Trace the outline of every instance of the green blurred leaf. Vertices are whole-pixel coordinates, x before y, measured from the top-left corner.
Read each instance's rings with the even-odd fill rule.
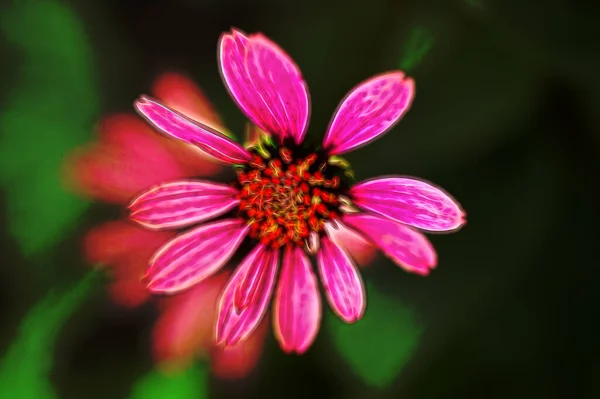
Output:
[[[78,18],[69,7],[57,1],[45,0],[29,0],[19,2],[0,13],[0,30],[16,55],[18,75],[16,84],[4,98],[3,108],[0,115],[0,185],[4,188],[8,210],[8,228],[26,255],[34,255],[49,247],[61,238],[83,212],[87,203],[65,191],[60,182],[60,166],[66,153],[73,147],[83,142],[90,136],[98,105],[91,52],[83,27]]]
[[[40,302],[27,314],[20,327],[19,333],[0,362],[0,397],[43,399],[53,399],[57,397],[48,379],[48,375],[52,366],[52,357],[54,350],[54,343],[60,329],[67,319],[86,297],[92,291],[97,274],[91,273],[73,287],[61,293],[51,293]]]
[[[428,29],[421,27],[417,27],[412,30],[408,38],[405,46],[405,50],[399,65],[402,70],[409,72],[420,63],[425,56],[431,49],[435,41],[434,35]]]
[[[355,373],[361,377],[366,384],[382,388],[392,383],[409,361],[417,346],[422,332],[422,327],[417,324],[413,310],[408,307],[397,299],[383,294],[367,283],[367,309],[364,318],[351,326],[340,321],[332,312],[327,312],[327,322],[334,339],[336,348]]]
[[[133,388],[132,393],[129,399],[199,399],[208,397],[207,388],[208,373],[205,368],[199,366],[195,366],[177,374],[171,375],[166,375],[156,370],[150,372],[139,380]]]

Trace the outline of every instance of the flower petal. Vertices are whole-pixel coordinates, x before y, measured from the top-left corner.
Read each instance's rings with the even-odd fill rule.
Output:
[[[441,189],[429,183],[417,179],[400,177],[384,177],[362,182],[352,187],[350,191],[353,203],[366,210],[374,212],[397,221],[420,229],[432,231],[447,231],[457,229],[465,223],[465,214],[458,203],[448,194]]]
[[[239,246],[249,229],[242,219],[226,219],[201,226],[177,237],[169,242],[158,251],[150,262],[150,266],[145,277],[149,289],[155,292],[171,293],[183,290],[199,282],[219,270],[231,257]]]
[[[216,307],[217,301],[228,277],[228,272],[220,272],[202,281],[186,292],[164,298],[160,303],[160,316],[153,328],[153,350],[155,358],[159,361],[161,368],[172,370],[181,370],[188,366],[198,354],[205,354],[212,350],[214,342],[214,323],[216,316]]]
[[[211,372],[217,377],[221,379],[240,379],[248,376],[256,366],[263,351],[266,336],[269,332],[269,327],[267,320],[263,319],[259,324],[255,331],[244,340],[237,343],[237,344],[225,347],[221,346],[213,348],[210,359],[211,365]]]
[[[269,250],[260,243],[240,264],[224,290],[220,301],[216,331],[216,338],[217,344],[234,345],[238,342],[243,340],[254,331],[266,312],[273,291],[277,269],[279,253],[274,250]],[[247,282],[256,280],[256,284],[252,287],[251,301],[243,308],[236,306],[236,297],[240,291],[249,291]],[[260,274],[260,278],[254,275]]]
[[[359,266],[364,267],[368,266],[375,257],[377,253],[377,248],[368,240],[360,234],[337,220],[334,227],[331,223],[325,223],[325,230],[329,237],[347,253]]]
[[[317,262],[320,275],[329,303],[336,314],[343,320],[348,323],[352,323],[361,318],[364,312],[366,303],[363,283],[358,271],[349,257],[336,243],[327,237],[321,239],[321,248],[317,255]]]
[[[224,124],[205,94],[189,77],[177,73],[167,72],[158,77],[152,86],[151,95],[164,105],[178,112],[196,122],[209,127],[231,138],[235,138],[228,134]],[[159,135],[160,139],[165,139],[164,146],[170,150],[173,155],[185,170],[185,176],[205,177],[217,174],[223,166],[222,164],[195,145],[178,140],[173,140],[165,135]],[[157,136],[152,128],[152,136]],[[143,121],[147,127],[148,124]]]
[[[299,69],[292,59],[277,45],[261,34],[247,36],[234,29],[231,33],[224,34],[220,39],[219,52],[220,67],[223,79],[232,97],[240,108],[253,123],[266,132],[279,135],[281,139],[292,138],[297,145],[302,142],[308,125],[309,111],[309,101],[308,90]]]
[[[414,93],[414,80],[406,78],[403,72],[397,71],[375,76],[361,83],[351,91],[341,103],[333,117],[324,139],[323,145],[330,155],[338,155],[351,151],[376,139],[394,126],[410,106]]]
[[[279,284],[276,295],[274,311],[274,324],[276,336],[283,350],[288,353],[295,352],[302,355],[311,345],[317,334],[321,319],[321,304],[316,277],[311,267],[310,261],[301,248],[297,247],[287,247],[284,253],[282,270],[279,279]]]
[[[430,270],[436,266],[437,262],[437,256],[434,249],[425,236],[409,227],[395,221],[382,217],[374,215],[356,213],[344,215],[341,220],[347,224],[356,229],[372,241],[389,257],[397,264],[408,271],[423,275],[428,275]]]
[[[261,288],[270,272],[269,263],[265,257],[264,261],[256,261],[251,263],[244,274],[240,278],[236,285],[234,295],[234,308],[238,314],[247,308],[257,300],[261,292]]]
[[[88,232],[83,241],[83,248],[86,259],[92,264],[103,266],[110,270],[113,281],[108,289],[113,300],[119,304],[129,307],[135,307],[144,302],[150,294],[147,288],[141,281],[152,254],[174,236],[172,232],[148,230],[124,221],[113,221],[99,225]]]
[[[223,162],[233,164],[245,163],[251,159],[250,154],[239,144],[210,127],[194,121],[175,111],[146,96],[143,96],[134,103],[137,111],[159,130],[164,133],[175,138],[197,146],[208,154]]]
[[[238,190],[228,185],[202,181],[181,180],[159,185],[145,192],[132,201],[129,206],[131,219],[150,229],[178,228],[201,222],[222,214],[232,209],[240,201],[236,197]]]
[[[219,131],[223,131],[225,127],[216,111],[201,89],[191,80],[186,76],[176,73],[168,72],[163,74],[156,80],[152,86],[152,93],[167,106],[194,120]]]
[[[116,280],[111,282],[108,287],[107,290],[111,299],[117,304],[129,308],[134,308],[141,305],[150,297],[150,293],[144,285],[140,281],[138,275],[136,279],[132,278],[128,279],[118,276]],[[126,270],[127,266],[118,266],[120,270]]]
[[[162,136],[157,135],[145,122],[135,115],[119,114],[104,118],[98,125],[99,141],[81,148],[67,157],[65,167],[67,182],[78,191],[101,200],[113,203],[126,204],[132,196],[150,186],[166,180],[172,180],[185,176],[185,171],[164,145]]]

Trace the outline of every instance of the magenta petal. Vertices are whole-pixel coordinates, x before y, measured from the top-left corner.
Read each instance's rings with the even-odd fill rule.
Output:
[[[261,34],[247,36],[234,29],[231,34],[225,34],[221,37],[219,49],[219,58],[222,77],[233,99],[252,122],[265,132],[278,135],[282,138],[290,137],[299,145],[302,141],[307,129],[309,114],[309,101],[308,90],[299,69],[291,58],[277,45]]]
[[[383,177],[359,183],[351,188],[350,192],[354,204],[362,208],[417,228],[432,231],[447,231],[457,229],[465,223],[465,214],[458,203],[448,194],[441,189],[429,183],[417,179],[398,177]]]
[[[361,83],[348,93],[346,97],[341,103],[333,117],[324,139],[323,146],[332,155],[337,155],[351,151],[376,139],[385,133],[397,123],[410,106],[414,93],[414,80],[406,78],[403,72],[397,71],[375,76]]]
[[[151,260],[145,279],[150,290],[156,292],[172,293],[183,290],[195,284],[208,277],[220,269],[233,255],[246,235],[249,229],[242,219],[226,219],[201,226],[177,237],[169,242],[158,251]]]
[[[277,338],[283,350],[288,353],[295,352],[301,355],[311,346],[318,332],[321,318],[321,304],[316,277],[311,267],[310,261],[302,249],[298,247],[287,247],[284,253],[282,270],[279,279],[279,283],[276,295],[274,311],[274,325]]]
[[[228,282],[222,294],[219,304],[216,331],[217,344],[233,345],[249,336],[256,328],[266,313],[267,307],[272,295],[277,271],[279,251],[270,250],[260,243],[242,262]],[[240,291],[244,291],[243,285],[255,278],[252,274],[259,270],[263,276],[256,278],[257,284],[253,290],[252,299],[244,308],[237,307],[235,298]]]
[[[264,261],[255,261],[251,263],[244,274],[240,278],[236,285],[236,289],[234,293],[234,307],[238,313],[243,310],[256,301],[257,296],[264,285],[265,279],[268,278],[270,270],[270,265],[265,257]],[[269,254],[269,252],[265,252],[265,256]]]
[[[437,256],[434,249],[425,236],[409,227],[395,221],[375,215],[353,213],[342,216],[342,221],[360,232],[373,242],[390,258],[397,264],[408,271],[423,275],[429,274],[429,270],[435,267],[437,262]]]
[[[152,188],[134,199],[129,206],[131,219],[150,229],[179,228],[205,221],[222,214],[234,208],[240,202],[236,197],[238,190],[232,186],[204,181],[197,181],[186,180],[165,183]]]
[[[326,236],[321,241],[321,248],[317,254],[317,262],[319,271],[326,295],[331,306],[335,313],[343,320],[348,323],[354,322],[362,317],[366,305],[364,289],[362,280],[355,266],[347,254],[335,243]]]
[[[251,155],[239,144],[217,131],[209,127],[198,122],[193,121],[185,116],[146,96],[143,96],[135,102],[135,106],[138,112],[160,131],[167,135],[191,144],[195,145],[208,154],[217,159],[223,162],[233,164],[242,164],[247,162],[251,159]]]

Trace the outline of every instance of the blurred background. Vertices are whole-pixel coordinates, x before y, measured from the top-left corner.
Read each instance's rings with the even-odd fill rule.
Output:
[[[347,0],[343,1],[207,0],[2,0],[0,8],[0,399],[147,399],[328,397],[333,398],[600,398],[600,354],[593,314],[597,314],[598,246],[598,196],[592,192],[600,177],[600,6],[596,1],[552,0]],[[242,137],[246,121],[221,85],[215,51],[219,34],[233,26],[248,32],[263,32],[294,57],[309,85],[313,102],[309,138],[320,139],[338,102],[350,88],[371,75],[400,67],[416,80],[417,94],[411,110],[387,136],[348,156],[359,180],[388,173],[418,176],[439,184],[456,197],[467,211],[469,224],[457,234],[430,236],[439,254],[439,267],[425,278],[403,272],[381,256],[362,270],[369,296],[365,319],[352,326],[343,325],[327,308],[316,344],[303,357],[284,355],[266,323],[244,347],[225,354],[209,345],[214,300],[227,275],[217,276],[200,289],[177,298],[150,298],[137,282],[149,255],[169,236],[144,234],[122,221],[122,206],[132,194],[157,180],[185,175],[223,176],[225,171],[156,137],[132,112],[132,101],[145,92]]]

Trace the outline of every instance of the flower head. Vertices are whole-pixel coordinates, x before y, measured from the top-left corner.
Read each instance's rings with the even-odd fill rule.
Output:
[[[120,114],[105,117],[99,125],[99,139],[94,143],[79,149],[68,160],[66,170],[75,189],[90,197],[115,204],[125,204],[146,187],[165,181],[193,176],[213,176],[222,172],[224,167],[210,160],[199,148],[158,135],[135,114]],[[215,375],[227,378],[236,378],[246,376],[257,363],[266,333],[265,325],[250,339],[230,348],[225,349],[214,346],[214,329],[218,299],[230,274],[222,271],[196,285],[193,289],[158,300],[160,315],[153,332],[154,354],[161,367],[169,369],[184,367],[197,356],[209,356]],[[150,230],[126,221],[119,220],[105,223],[91,229],[84,239],[85,256],[91,263],[102,265],[112,273],[114,281],[109,285],[109,293],[115,302],[128,307],[135,307],[147,300],[150,293],[141,280],[152,254],[175,236],[175,232]],[[223,130],[222,123],[200,90],[187,78],[178,74],[168,73],[159,77],[153,86],[153,93],[168,105],[199,122]]]
[[[335,112],[321,145],[312,149],[304,143],[309,120],[309,97],[307,87],[297,66],[283,50],[261,34],[250,35],[235,30],[220,37],[219,60],[223,80],[235,102],[256,127],[257,137],[249,146],[244,147],[212,127],[199,123],[147,96],[141,97],[135,104],[137,110],[159,131],[178,140],[192,144],[218,160],[234,167],[238,177],[228,184],[186,179],[159,184],[134,199],[130,205],[132,219],[151,229],[180,229],[200,224],[173,239],[153,256],[144,279],[152,292],[173,293],[192,287],[220,270],[231,258],[245,239],[255,245],[235,270],[220,298],[216,334],[218,343],[233,345],[247,338],[262,321],[274,294],[274,324],[277,337],[284,351],[302,353],[313,343],[320,324],[321,308],[317,277],[309,255],[316,255],[316,268],[331,308],[347,323],[362,318],[366,302],[362,280],[353,262],[356,242],[367,242],[376,246],[399,266],[410,272],[426,275],[438,263],[433,247],[420,231],[453,231],[464,224],[464,214],[457,202],[442,190],[421,180],[393,175],[350,185],[351,171],[340,155],[356,149],[380,137],[399,121],[410,105],[414,95],[414,82],[400,71],[385,73],[362,82],[349,93]]]

